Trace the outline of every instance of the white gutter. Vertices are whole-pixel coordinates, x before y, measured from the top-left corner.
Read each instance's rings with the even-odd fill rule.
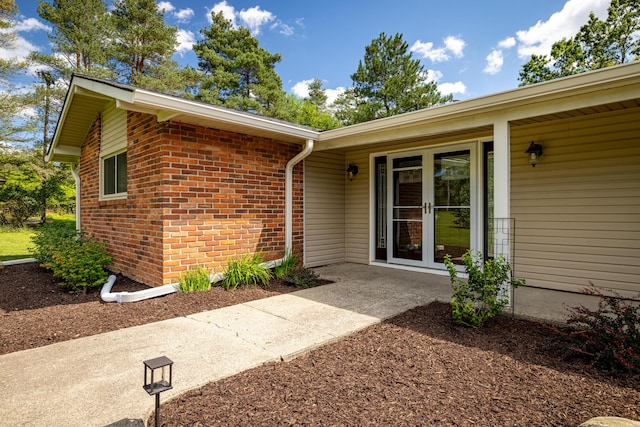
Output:
[[[76,230],[79,231],[81,230],[80,201],[80,192],[81,188],[80,183],[80,178],[78,170],[78,164],[71,164],[71,170],[75,183],[75,190],[76,195],[75,196],[76,218]]]
[[[308,139],[303,150],[299,153],[287,163],[285,173],[285,243],[285,257],[290,254],[293,248],[293,213],[293,169],[296,164],[303,160],[311,154],[314,148],[314,140]]]
[[[306,141],[304,149],[288,162],[285,169],[285,252],[282,258],[266,262],[262,264],[268,268],[273,268],[281,264],[284,259],[291,253],[293,245],[293,221],[292,217],[293,205],[293,167],[312,153],[314,146],[314,141],[310,139]],[[140,301],[177,292],[179,288],[177,284],[170,284],[138,291],[134,292],[111,292],[112,287],[117,277],[112,274],[101,290],[101,299],[106,302],[117,302],[119,303]],[[215,283],[224,279],[224,273],[218,273],[210,276],[211,283]],[[76,181],[78,189],[79,183],[79,177]],[[78,171],[74,171],[75,178]],[[76,202],[78,207],[79,201],[77,198]],[[77,220],[77,225],[79,222],[79,214]]]

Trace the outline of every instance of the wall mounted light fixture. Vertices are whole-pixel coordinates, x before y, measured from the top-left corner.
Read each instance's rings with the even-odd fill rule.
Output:
[[[359,174],[359,169],[357,165],[352,163],[351,163],[346,170],[348,174],[349,180],[353,180],[354,177]]]
[[[533,141],[532,141],[529,146],[525,153],[528,154],[529,159],[529,163],[530,163],[532,167],[535,167],[539,158],[543,155],[543,148],[542,144],[538,144]]]

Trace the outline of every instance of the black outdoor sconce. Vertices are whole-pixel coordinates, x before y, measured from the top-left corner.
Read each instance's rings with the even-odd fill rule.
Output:
[[[536,165],[539,157],[543,156],[543,146],[532,141],[529,147],[528,148],[525,152],[529,157],[529,162],[534,169]]]
[[[160,427],[160,393],[172,389],[172,368],[173,362],[165,356],[160,357],[144,361],[145,370],[144,375],[144,390],[150,395],[156,395],[155,410],[155,426]]]
[[[351,163],[346,170],[350,181],[359,173],[359,169],[357,165],[352,163]]]

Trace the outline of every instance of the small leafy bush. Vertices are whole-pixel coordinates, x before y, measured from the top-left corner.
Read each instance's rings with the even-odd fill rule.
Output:
[[[299,267],[287,273],[286,275],[282,276],[282,279],[285,284],[298,288],[303,289],[318,286],[318,282],[319,278],[315,272],[309,269],[301,267]]]
[[[516,287],[525,283],[523,279],[512,278],[512,268],[503,255],[499,255],[494,259],[490,259],[483,263],[482,253],[473,254],[469,249],[462,257],[464,268],[469,280],[458,279],[456,268],[451,259],[451,255],[446,255],[444,262],[449,272],[453,290],[453,295],[451,300],[452,312],[452,317],[455,323],[476,327],[481,325],[487,320],[502,312],[509,302],[507,293],[503,289],[504,284]]]
[[[299,268],[300,258],[297,254],[293,252],[289,252],[285,258],[283,259],[282,263],[274,268],[274,273],[276,278],[282,278],[295,270]]]
[[[63,286],[73,292],[81,292],[85,293],[88,288],[100,286],[107,282],[108,276],[106,267],[112,260],[106,250],[106,245],[93,238],[86,238],[73,227],[62,224],[46,224],[38,229],[32,239],[34,246],[30,248],[31,252],[44,268],[51,269],[54,275],[63,281]]]
[[[191,269],[181,274],[179,278],[179,292],[207,291],[211,289],[211,282],[209,270],[202,266],[195,269]]]
[[[574,327],[568,334],[571,342],[570,350],[574,353],[586,357],[591,360],[589,366],[593,366],[607,370],[640,373],[640,304],[636,301],[625,300],[615,291],[608,289],[599,289],[593,286],[586,289],[582,293],[599,297],[599,302],[595,311],[584,306],[568,307],[569,313],[567,320],[567,324]]]
[[[69,225],[62,223],[45,224],[38,228],[31,239],[33,246],[29,248],[30,252],[38,262],[47,268],[51,268],[50,264],[53,260],[53,256],[57,251],[57,249],[61,247],[69,241],[77,239],[82,236],[75,230],[75,225]]]
[[[105,243],[98,241],[93,238],[82,238],[69,240],[56,249],[49,264],[52,271],[55,276],[63,280],[65,287],[74,292],[82,291],[84,294],[88,288],[96,287],[105,284],[108,278],[108,274],[106,268],[112,259],[107,253]]]
[[[261,253],[257,253],[253,255],[247,255],[239,259],[229,260],[225,276],[222,282],[222,286],[226,289],[235,289],[239,286],[244,285],[259,285],[266,286],[271,278],[271,270],[263,265],[263,259]]]

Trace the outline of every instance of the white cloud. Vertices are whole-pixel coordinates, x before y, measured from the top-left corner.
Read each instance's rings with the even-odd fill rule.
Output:
[[[338,87],[334,89],[325,89],[325,95],[327,96],[327,100],[326,105],[332,105],[340,95],[344,93],[347,90],[343,87]]]
[[[427,74],[426,79],[427,82],[437,82],[443,77],[443,73],[439,71],[430,69],[425,73]]]
[[[486,57],[487,64],[483,71],[485,73],[493,75],[498,73],[501,69],[504,62],[502,50],[494,50]]]
[[[309,95],[309,86],[313,81],[313,79],[307,79],[309,80],[304,80],[296,83],[291,89],[292,93],[298,97],[303,98],[308,97]]]
[[[188,30],[178,29],[177,33],[177,37],[178,45],[176,51],[178,54],[182,55],[187,52],[193,49],[193,45],[196,41],[194,33]]]
[[[162,2],[158,2],[157,7],[158,5],[158,9],[163,10],[166,12],[171,12],[175,10],[175,8],[172,3],[171,3],[167,1],[160,1]]]
[[[244,9],[239,12],[238,15],[243,25],[247,27],[251,31],[252,35],[256,35],[260,34],[262,26],[270,22],[276,18],[270,11],[261,10],[259,6],[255,6],[248,9]]]
[[[410,51],[415,52],[433,62],[440,62],[447,61],[451,58],[447,52],[451,52],[457,58],[463,57],[463,50],[467,43],[463,39],[453,36],[449,36],[444,39],[444,47],[435,48],[433,42],[423,42],[418,40],[411,46]]]
[[[12,42],[12,47],[0,47],[0,59],[1,59],[19,62],[26,60],[27,56],[33,51],[38,51],[40,49],[27,40],[19,36]]]
[[[410,51],[412,52],[416,52],[424,58],[430,59],[433,62],[440,62],[445,61],[449,59],[449,57],[446,53],[446,48],[434,48],[433,42],[428,42],[424,43],[418,40],[411,46]]]
[[[208,12],[207,16],[209,23],[212,23],[211,14],[210,12],[218,13],[222,12],[224,18],[231,21],[234,27],[236,26],[236,12],[233,6],[228,4],[226,0],[223,0],[222,2],[215,4],[213,8]]]
[[[452,52],[457,58],[463,57],[463,50],[467,43],[463,39],[453,36],[448,36],[444,41],[446,49]]]
[[[38,30],[46,31],[51,31],[51,27],[43,23],[35,18],[28,18],[17,22],[13,29],[14,30],[20,32],[40,31]]]
[[[185,8],[173,13],[173,14],[179,22],[184,23],[189,22],[189,21],[195,14],[192,8]]]
[[[466,93],[466,86],[460,81],[453,83],[443,83],[438,85],[438,90],[442,95],[457,94],[462,94]]]
[[[207,18],[211,24],[210,12],[218,13],[222,12],[225,19],[230,20],[234,27],[242,26],[248,28],[253,36],[257,35],[261,33],[263,26],[275,20],[276,16],[271,12],[261,9],[259,5],[247,9],[243,9],[237,12],[234,7],[227,2],[227,0],[215,4],[209,12]],[[289,35],[293,33],[293,28],[285,25],[278,21],[271,28],[281,28],[280,32],[285,35]]]
[[[567,0],[561,11],[552,14],[546,22],[539,21],[534,25],[528,29],[519,31],[516,33],[519,44],[518,47],[518,55],[522,58],[527,58],[533,54],[542,55],[549,54],[553,43],[562,39],[572,37],[577,33],[581,26],[588,22],[589,12],[593,12],[598,18],[605,19],[607,15],[607,10],[610,4],[610,0]]]
[[[516,45],[516,41],[514,37],[509,37],[505,39],[498,42],[498,47],[505,49],[508,49],[513,47]]]
[[[281,22],[277,22],[279,23],[275,26],[279,28],[280,28],[280,33],[286,36],[289,36],[294,34],[294,28],[288,25]]]

